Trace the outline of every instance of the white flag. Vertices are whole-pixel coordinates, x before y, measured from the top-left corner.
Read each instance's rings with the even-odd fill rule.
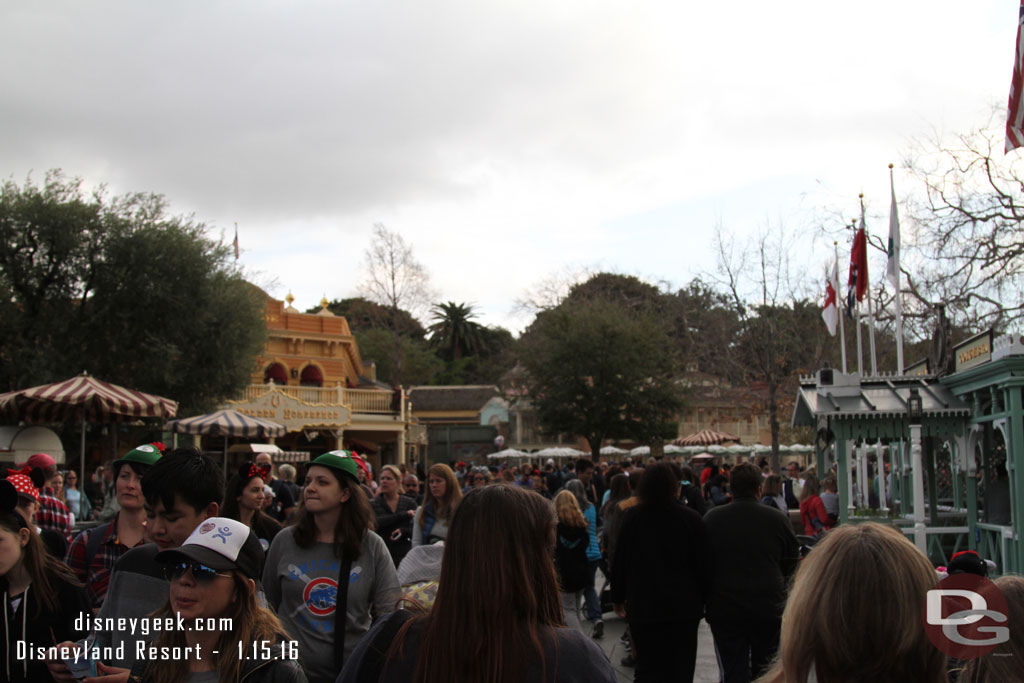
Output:
[[[897,206],[894,189],[893,181],[891,175],[891,201],[889,235],[887,251],[888,257],[886,273],[887,277],[894,286],[898,288],[900,273],[899,267],[900,259],[900,235]]]
[[[830,273],[826,271],[826,292],[822,317],[831,336],[835,336],[839,316],[837,304],[838,274],[837,262],[833,261],[833,266]]]

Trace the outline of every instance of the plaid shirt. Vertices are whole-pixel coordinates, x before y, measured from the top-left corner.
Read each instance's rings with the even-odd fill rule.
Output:
[[[95,529],[87,529],[78,534],[69,547],[65,561],[79,580],[85,584],[90,604],[95,608],[99,608],[105,599],[113,567],[119,558],[131,549],[119,541],[117,534],[118,515],[113,518],[106,530],[96,552],[91,561],[86,557],[89,537]],[[141,541],[136,545],[141,545],[145,542]]]
[[[67,506],[55,497],[52,487],[44,486],[39,495],[39,505],[35,517],[36,524],[42,529],[51,529],[63,533],[68,542],[72,541],[71,528],[72,530],[71,514]]]

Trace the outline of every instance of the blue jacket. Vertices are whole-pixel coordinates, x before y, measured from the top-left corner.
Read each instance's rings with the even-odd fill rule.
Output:
[[[591,562],[598,561],[602,558],[597,536],[597,520],[596,507],[591,503],[584,512],[584,517],[588,523],[589,544],[587,550],[587,559]]]

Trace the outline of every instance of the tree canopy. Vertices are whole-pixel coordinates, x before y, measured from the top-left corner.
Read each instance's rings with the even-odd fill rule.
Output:
[[[230,261],[230,248],[206,237],[205,226],[189,217],[168,216],[162,196],[136,193],[110,199],[102,189],[87,196],[79,179],[67,179],[58,171],[50,171],[41,187],[29,179],[21,186],[7,180],[0,189],[0,385],[9,390],[65,379],[84,370],[102,379],[178,400],[182,415],[211,409],[224,400],[237,395],[250,380],[255,360],[265,341],[264,306],[261,294],[244,280]]]
[[[585,437],[595,453],[605,438],[630,438],[646,440],[654,436],[674,435],[674,427],[670,422],[682,407],[681,392],[676,382],[677,358],[663,324],[652,314],[643,310],[632,310],[622,302],[595,297],[585,301],[568,301],[553,309],[541,312],[521,338],[519,358],[526,369],[529,395],[537,409],[542,427],[549,433],[568,433]]]
[[[426,331],[420,322],[407,311],[399,308],[396,313],[387,307],[361,297],[354,297],[342,299],[333,299],[327,306],[328,310],[334,314],[346,318],[351,330],[356,331],[375,330],[392,330],[392,324],[399,334],[414,339],[425,339]],[[316,313],[321,309],[317,306],[309,309],[305,313]]]

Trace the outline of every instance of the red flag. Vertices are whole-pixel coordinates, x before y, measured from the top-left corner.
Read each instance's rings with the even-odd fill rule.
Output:
[[[837,264],[833,263],[832,267],[826,274],[826,292],[822,315],[824,321],[831,336],[835,336],[837,323],[839,318],[838,313],[837,294],[836,290],[838,283]]]
[[[868,286],[868,275],[866,241],[866,234],[863,226],[855,233],[851,255],[848,283],[847,308],[847,315],[852,317],[854,306],[854,301],[862,301]]]
[[[1022,32],[1024,32],[1024,0],[1022,0],[1019,12],[1014,65],[1009,98],[1006,133],[1005,154],[1024,144],[1024,91],[1024,44],[1022,44]]]

